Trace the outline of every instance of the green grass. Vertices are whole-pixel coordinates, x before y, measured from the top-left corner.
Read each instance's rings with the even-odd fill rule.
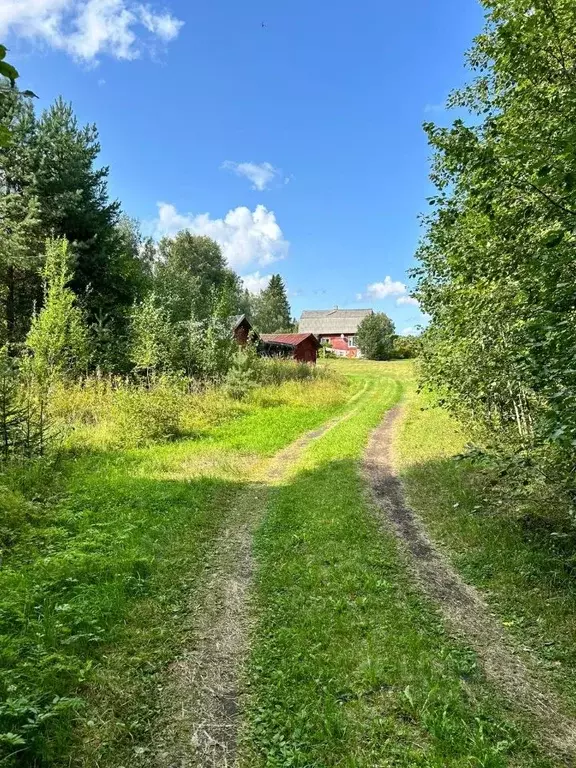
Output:
[[[419,595],[410,578],[392,535],[380,530],[358,472],[358,461],[369,433],[389,407],[397,402],[412,370],[410,363],[386,364],[332,362],[341,371],[370,380],[368,391],[360,397],[356,414],[313,444],[286,483],[273,493],[268,514],[256,536],[256,553],[259,565],[254,602],[257,619],[248,674],[247,722],[243,735],[241,765],[250,768],[326,768],[339,765],[346,768],[480,766],[491,768],[550,765],[510,719],[492,688],[485,682],[472,652],[448,636],[435,610]]]
[[[494,491],[486,485],[492,478],[469,462],[453,459],[465,446],[466,436],[443,410],[433,407],[427,398],[412,391],[397,444],[398,461],[410,502],[425,522],[436,541],[441,542],[455,566],[467,581],[481,589],[491,607],[518,642],[518,646],[552,681],[565,698],[569,708],[576,714],[576,647],[575,638],[576,616],[576,531],[567,516],[559,517],[553,509],[536,503],[520,506],[507,496],[505,484],[501,480]]]
[[[88,452],[62,459],[59,466],[36,464],[27,469],[13,468],[0,477],[0,484],[10,487],[19,504],[19,527],[0,571],[0,733],[8,734],[0,745],[0,765],[105,766],[134,765],[133,742],[144,743],[156,712],[156,691],[166,664],[177,656],[187,638],[189,601],[213,542],[220,532],[236,494],[247,485],[261,460],[339,411],[353,391],[332,380],[326,396],[327,381],[299,384],[292,382],[256,393],[234,418],[203,429],[202,438],[130,450]]]

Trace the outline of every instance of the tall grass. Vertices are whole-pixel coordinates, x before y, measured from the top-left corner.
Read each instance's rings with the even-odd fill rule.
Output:
[[[104,449],[137,447],[181,437],[199,436],[212,427],[240,416],[256,404],[263,406],[286,401],[286,397],[300,399],[301,386],[313,381],[335,381],[335,374],[326,370],[285,360],[268,359],[259,361],[250,386],[246,388],[242,398],[233,395],[227,387],[219,384],[192,381],[179,376],[158,376],[150,382],[118,377],[92,377],[76,382],[60,382],[53,387],[50,398],[50,417],[58,426],[61,434],[65,434],[64,447],[77,449]],[[328,386],[322,389],[322,397],[331,399]],[[284,390],[279,394],[274,391],[283,386]]]
[[[133,765],[133,740],[153,717],[155,674],[177,654],[183,614],[210,544],[222,526],[235,494],[248,481],[255,463],[329,417],[349,397],[345,382],[314,373],[303,374],[292,363],[273,364],[272,382],[252,388],[240,402],[229,395],[224,387],[192,385],[183,379],[159,378],[148,387],[134,381],[92,378],[79,382],[53,385],[50,395],[50,417],[62,434],[60,450],[42,459],[5,463],[0,475],[0,766],[99,765],[105,752],[108,765]],[[115,753],[125,747],[127,757],[118,760]],[[70,745],[81,730],[81,743]]]

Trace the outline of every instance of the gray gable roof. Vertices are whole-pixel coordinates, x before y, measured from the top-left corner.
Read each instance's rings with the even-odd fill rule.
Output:
[[[306,310],[302,312],[299,324],[299,333],[312,333],[316,335],[329,334],[354,334],[357,330],[362,320],[367,316],[373,314],[373,309],[352,309],[348,310],[335,308],[330,310]]]
[[[231,330],[235,330],[245,319],[247,319],[245,314],[241,314],[239,315],[229,316],[226,321],[229,323]]]

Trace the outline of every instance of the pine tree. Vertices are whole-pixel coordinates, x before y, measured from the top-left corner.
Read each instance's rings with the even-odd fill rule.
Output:
[[[76,260],[72,288],[82,301],[90,322],[101,311],[116,319],[126,316],[135,299],[139,297],[140,276],[133,241],[126,232],[127,224],[121,225],[119,202],[109,200],[107,185],[109,168],[96,166],[100,148],[96,125],[80,126],[70,105],[59,98],[42,116],[38,123],[36,166],[36,191],[39,201],[44,232],[67,238]]]
[[[7,126],[10,132],[10,141],[0,149],[0,344],[5,343],[12,345],[23,340],[27,332],[34,304],[41,296],[39,271],[42,261],[41,226],[38,201],[34,190],[34,150],[36,122],[30,102],[20,98],[14,93],[1,90],[0,95],[0,123]]]
[[[257,330],[262,333],[289,332],[293,330],[290,307],[285,287],[280,274],[272,275],[268,285],[254,301],[254,324]]]

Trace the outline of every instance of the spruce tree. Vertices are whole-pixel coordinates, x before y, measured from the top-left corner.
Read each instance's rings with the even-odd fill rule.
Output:
[[[254,301],[254,323],[257,330],[262,333],[289,332],[293,330],[290,308],[284,284],[280,274],[272,275],[268,285]]]
[[[41,381],[49,381],[58,376],[77,373],[85,369],[88,361],[88,339],[85,321],[70,285],[73,276],[68,242],[64,239],[50,239],[46,246],[46,261],[43,269],[44,285],[44,299],[42,309],[33,319],[25,344],[32,355],[35,376]]]

